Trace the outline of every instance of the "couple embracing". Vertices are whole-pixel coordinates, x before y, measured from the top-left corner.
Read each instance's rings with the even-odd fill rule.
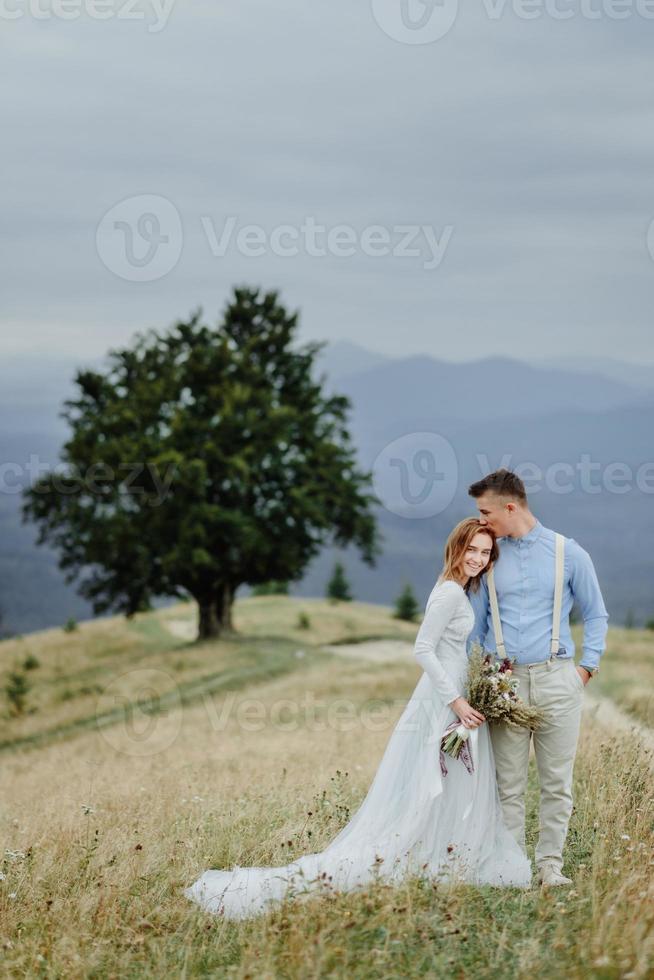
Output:
[[[540,821],[535,856],[539,884],[548,888],[572,883],[563,873],[563,850],[572,809],[572,780],[585,686],[597,670],[604,648],[608,617],[590,555],[573,540],[544,527],[530,511],[524,486],[517,474],[500,469],[469,487],[480,514],[458,523],[446,542],[443,569],[429,596],[413,654],[424,671],[388,742],[368,793],[351,819],[326,848],[279,867],[240,867],[205,871],[184,894],[210,912],[238,919],[254,916],[285,897],[327,886],[333,891],[359,889],[378,877],[400,882],[408,873],[481,885],[531,887],[533,871],[525,850],[525,796],[532,736],[540,787]],[[491,653],[514,660],[513,676],[522,700],[543,710],[546,722],[535,732],[505,724],[490,724],[465,698],[468,654],[474,641]],[[445,773],[438,764],[440,736],[456,716],[469,729],[473,767],[452,761]],[[583,650],[577,667],[568,617],[575,602],[584,623]]]

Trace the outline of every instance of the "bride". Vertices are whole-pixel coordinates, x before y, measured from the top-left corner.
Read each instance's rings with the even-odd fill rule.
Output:
[[[454,527],[446,543],[444,567],[427,600],[425,614],[415,642],[414,657],[424,671],[389,740],[368,793],[351,819],[323,851],[307,854],[286,865],[275,867],[234,867],[228,870],[207,870],[183,893],[207,911],[237,920],[257,915],[282,899],[328,887],[332,892],[358,889],[379,878],[394,883],[411,874],[443,880],[457,880],[480,885],[530,887],[532,871],[528,859],[503,822],[488,727],[482,715],[473,709],[464,696],[467,667],[466,641],[474,625],[474,615],[466,593],[478,590],[481,576],[499,556],[494,533],[475,518],[467,518]],[[458,717],[470,731],[468,743],[473,765],[470,773],[461,760],[447,756],[443,773],[439,761],[441,733]]]

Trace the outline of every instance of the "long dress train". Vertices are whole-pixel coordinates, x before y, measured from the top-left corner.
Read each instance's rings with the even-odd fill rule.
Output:
[[[289,894],[308,893],[325,887],[326,882],[333,891],[346,891],[364,887],[376,878],[399,882],[408,874],[501,886],[530,887],[532,874],[530,862],[504,824],[496,782],[493,752],[486,722],[471,732],[470,745],[474,768],[470,774],[461,761],[447,757],[447,775],[440,774],[439,749],[442,732],[457,717],[448,703],[464,692],[467,669],[466,640],[474,624],[474,614],[463,588],[451,580],[436,583],[428,599],[424,618],[415,641],[414,656],[424,671],[391,736],[366,797],[347,824],[323,851],[307,854],[281,867],[241,867],[206,871],[183,893],[208,911],[238,920],[259,914]]]

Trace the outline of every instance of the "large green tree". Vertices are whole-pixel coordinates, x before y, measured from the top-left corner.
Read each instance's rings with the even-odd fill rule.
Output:
[[[163,333],[152,330],[137,335],[131,347],[109,351],[106,371],[82,370],[75,375],[76,396],[65,402],[62,414],[72,429],[56,471],[44,474],[26,492],[22,519],[37,522],[40,542],[56,546],[69,583],[78,578],[80,592],[92,602],[96,613],[113,610],[129,615],[149,607],[154,596],[193,597],[199,605],[199,639],[232,629],[231,610],[235,590],[242,584],[297,580],[324,544],[355,545],[371,567],[380,551],[379,535],[371,509],[376,499],[369,491],[371,474],[358,470],[347,424],[349,399],[323,392],[324,378],[314,379],[313,363],[324,342],[294,346],[299,314],[286,311],[275,292],[236,288],[217,327],[203,325],[201,310]]]

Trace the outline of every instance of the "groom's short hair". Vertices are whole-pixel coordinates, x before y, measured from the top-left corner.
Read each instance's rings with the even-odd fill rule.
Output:
[[[506,469],[500,469],[489,474],[471,485],[468,490],[470,496],[477,499],[487,492],[517,500],[524,504],[527,504],[527,496],[524,484],[520,477]]]

